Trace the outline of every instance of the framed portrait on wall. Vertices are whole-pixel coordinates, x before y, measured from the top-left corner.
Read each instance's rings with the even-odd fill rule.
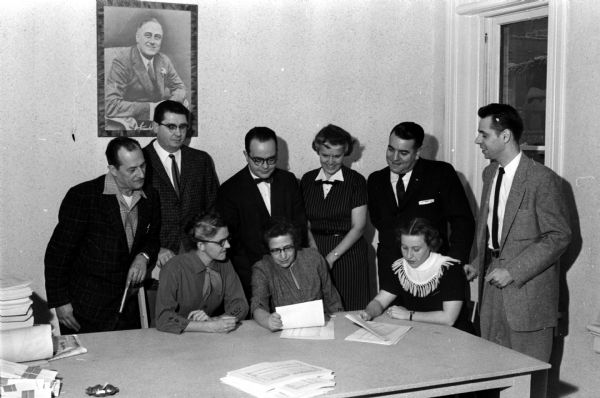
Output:
[[[150,2],[142,2],[134,0],[97,0],[97,48],[98,92],[98,133],[99,137],[130,136],[153,136],[153,116],[155,107],[162,101],[170,99],[183,103],[191,112],[191,135],[197,136],[197,5]]]

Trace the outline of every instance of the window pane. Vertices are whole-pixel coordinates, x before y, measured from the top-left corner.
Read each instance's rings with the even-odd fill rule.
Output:
[[[520,142],[523,147],[545,146],[546,87],[547,63],[547,47],[548,17],[540,18],[502,25],[501,29],[500,100],[513,106],[518,110],[524,122],[524,131]],[[543,159],[543,148],[536,148],[536,153],[540,151]]]

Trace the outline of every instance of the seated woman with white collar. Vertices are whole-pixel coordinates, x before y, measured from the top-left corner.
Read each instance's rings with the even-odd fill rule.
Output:
[[[365,320],[370,320],[380,315],[385,311],[388,316],[397,319],[433,323],[452,326],[470,332],[471,328],[464,306],[466,297],[467,281],[459,261],[450,257],[443,256],[435,251],[441,247],[442,241],[437,230],[424,218],[416,218],[409,223],[397,229],[397,238],[400,244],[403,257],[392,264],[392,268],[397,276],[397,288],[390,292],[382,289],[360,314],[361,318]],[[398,296],[404,305],[388,307]]]

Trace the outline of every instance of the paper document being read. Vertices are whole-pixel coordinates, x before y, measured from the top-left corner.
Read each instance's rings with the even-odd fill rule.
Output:
[[[371,343],[387,345],[394,345],[412,328],[409,326],[405,326],[369,321],[365,321],[357,315],[349,314],[344,315],[353,322],[362,327],[362,329],[360,329],[348,336],[347,336],[345,340]]]
[[[308,327],[323,326],[325,323],[322,299],[313,301],[296,304],[285,306],[276,307],[275,310],[281,317],[283,328],[281,329],[299,328]]]

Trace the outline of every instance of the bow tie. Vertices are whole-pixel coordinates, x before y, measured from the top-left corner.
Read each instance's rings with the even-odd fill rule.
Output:
[[[263,182],[268,183],[270,183],[269,184],[273,182],[273,178],[272,177],[268,177],[266,178],[255,178],[254,181],[257,185]]]
[[[332,186],[340,182],[341,181],[336,180],[332,181],[322,180],[317,180],[317,183],[319,183],[323,185],[330,185]]]

